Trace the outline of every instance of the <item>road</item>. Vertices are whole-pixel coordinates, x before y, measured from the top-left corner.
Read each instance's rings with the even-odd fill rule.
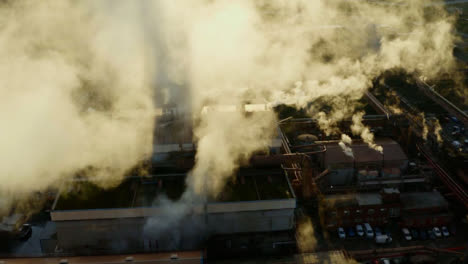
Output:
[[[61,260],[67,259],[68,264],[107,264],[134,263],[157,264],[173,263],[188,264],[198,264],[202,263],[203,253],[199,251],[192,251],[190,252],[164,253],[146,254],[119,255],[101,256],[85,256],[73,257],[51,258],[27,258],[5,259],[0,259],[0,264],[2,260],[6,264],[59,264]],[[128,258],[132,258],[134,260],[130,262]],[[177,260],[173,259],[177,256]]]

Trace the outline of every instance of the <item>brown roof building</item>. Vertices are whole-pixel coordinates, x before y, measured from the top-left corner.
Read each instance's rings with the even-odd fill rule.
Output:
[[[377,139],[375,143],[383,148],[382,153],[369,147],[367,143],[360,141],[353,142],[353,144],[349,146],[352,150],[352,156],[346,154],[337,142],[329,142],[325,143],[326,151],[323,156],[323,167],[330,169],[330,174],[326,177],[328,186],[352,185],[367,181],[373,181],[382,179],[399,178],[407,167],[408,163],[408,158],[398,143],[391,139],[387,138]]]

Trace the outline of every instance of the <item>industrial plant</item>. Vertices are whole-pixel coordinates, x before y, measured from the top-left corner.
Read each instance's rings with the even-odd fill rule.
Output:
[[[468,1],[455,0],[413,1],[330,1],[189,1],[185,4],[162,0],[135,2],[44,0],[44,4],[20,0],[0,2],[0,11],[6,18],[5,28],[0,27],[0,57],[7,66],[0,71],[0,115],[5,119],[0,144],[5,161],[0,168],[0,264],[169,263],[274,263],[278,264],[399,263],[468,263],[468,124],[467,39]]]

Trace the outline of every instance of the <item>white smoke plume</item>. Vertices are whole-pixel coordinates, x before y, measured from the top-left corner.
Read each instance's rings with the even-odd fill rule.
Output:
[[[308,217],[303,217],[305,218],[298,221],[298,225],[296,231],[296,236],[298,248],[301,253],[312,252],[316,250],[317,244],[317,240],[316,235],[311,219]]]
[[[369,128],[362,123],[362,119],[364,114],[363,112],[360,112],[352,116],[352,122],[351,129],[354,135],[360,135],[364,142],[368,144],[369,147],[381,153],[383,153],[383,147],[376,144],[375,144],[374,140],[374,136],[371,132]]]
[[[452,54],[453,44],[453,20],[440,5],[426,6],[425,0],[399,1],[385,5],[379,2],[363,1],[326,0],[308,1],[303,0],[291,1],[274,0],[262,1],[241,0],[237,1],[218,0],[214,1],[192,0],[182,4],[172,1],[160,1],[159,7],[167,14],[163,25],[173,25],[176,30],[164,32],[163,38],[170,40],[181,39],[186,48],[180,49],[167,45],[168,55],[177,66],[183,65],[187,71],[195,133],[198,146],[195,167],[188,180],[188,188],[202,194],[217,195],[225,182],[250,154],[265,147],[273,134],[266,131],[275,129],[274,118],[270,116],[265,120],[254,118],[241,112],[200,114],[206,105],[218,105],[239,106],[246,102],[282,103],[309,110],[310,115],[318,119],[320,127],[328,134],[340,134],[337,124],[342,120],[353,118],[352,130],[374,149],[383,152],[382,147],[375,144],[372,132],[362,124],[362,113],[356,113],[356,103],[371,86],[374,79],[386,71],[394,69],[403,69],[409,73],[422,74],[430,78],[451,70],[454,65]],[[321,110],[326,105],[328,110]]]
[[[154,215],[147,220],[143,229],[145,237],[152,238],[159,238],[164,237],[164,242],[169,244],[162,246],[164,250],[179,250],[182,242],[187,243],[193,243],[193,247],[198,246],[195,244],[202,242],[204,238],[201,234],[205,233],[207,228],[205,225],[204,218],[199,216],[203,206],[203,199],[191,192],[185,192],[179,201],[173,201],[164,196],[157,197],[152,206],[158,206],[160,209],[157,215]]]
[[[438,143],[441,144],[443,143],[443,138],[441,134],[442,130],[442,128],[438,119],[435,119],[433,122],[434,129],[434,133],[436,137]]]
[[[342,149],[345,154],[350,157],[354,158],[354,156],[352,148],[350,146],[352,143],[352,139],[347,135],[342,133],[340,142],[338,144]]]
[[[232,176],[241,164],[246,164],[254,151],[261,150],[266,150],[274,134],[275,118],[274,114],[270,111],[260,112],[254,112],[246,116],[242,111],[227,112],[210,111],[201,116],[201,121],[195,135],[198,141],[197,148],[196,164],[189,179],[189,186],[193,188],[197,194],[211,194],[216,195],[223,187],[228,177]]]
[[[382,151],[373,141],[373,135],[362,123],[362,113],[355,114],[355,104],[381,73],[396,68],[431,78],[451,71],[453,64],[453,20],[440,5],[426,6],[427,0],[395,1],[385,5],[375,1],[317,0],[262,0],[258,1],[242,0],[188,0],[183,2],[170,0],[120,1],[17,0],[0,2],[0,57],[0,85],[1,155],[4,159],[0,168],[2,189],[28,191],[47,186],[72,175],[78,170],[91,166],[97,168],[96,179],[119,180],[125,171],[150,154],[153,123],[153,94],[160,103],[174,102],[190,110],[193,118],[197,143],[196,165],[188,180],[188,189],[203,194],[217,195],[228,177],[256,151],[265,149],[271,140],[276,125],[273,113],[249,114],[242,112],[200,114],[206,105],[242,105],[247,102],[283,103],[309,109],[309,113],[322,119],[323,127],[330,126],[330,133],[338,133],[335,127],[338,121],[353,117],[353,132],[358,134],[373,148]],[[329,106],[329,111],[322,111],[320,106]]]
[[[425,117],[425,115],[424,113],[420,113],[419,116],[420,122],[422,123],[423,127],[422,136],[424,140],[427,140],[427,137],[429,132],[428,123]]]
[[[424,140],[427,140],[430,131],[434,137],[435,136],[436,140],[439,144],[443,143],[443,138],[441,134],[442,130],[443,130],[440,124],[439,119],[435,118],[425,118],[425,114],[421,113],[419,116],[423,125],[423,127],[422,136]]]
[[[0,1],[0,108],[0,154],[2,161],[0,166],[1,194],[24,193],[42,189],[70,178],[79,170],[89,169],[91,179],[106,185],[119,181],[125,172],[151,153],[153,122],[153,91],[146,76],[148,66],[145,62],[146,44],[138,21],[139,9],[133,4],[121,1],[72,1],[50,0],[38,1]]]

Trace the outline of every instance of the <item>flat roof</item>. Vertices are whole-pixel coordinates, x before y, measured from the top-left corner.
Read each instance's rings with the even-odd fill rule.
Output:
[[[442,195],[436,191],[431,192],[420,192],[400,193],[400,199],[404,209],[410,210],[413,209],[421,209],[439,207],[444,207],[448,206],[448,203]]]
[[[345,194],[327,195],[325,198],[326,203],[333,206],[338,207],[349,207],[360,206],[375,205],[382,204],[382,199],[380,193],[356,193],[354,194]]]
[[[380,194],[378,193],[360,193],[356,195],[356,198],[360,206],[382,204],[382,199]]]
[[[325,196],[325,200],[326,204],[335,207],[349,207],[358,206],[358,203],[355,194],[339,194],[335,195],[329,195]]]
[[[157,197],[164,195],[174,201],[179,199],[185,190],[186,186],[185,182],[186,176],[185,172],[180,174],[173,174],[156,175],[145,177],[132,177],[125,180],[117,186],[110,188],[104,189],[89,181],[76,181],[65,187],[61,191],[53,210],[59,211],[72,210],[101,209],[132,208],[158,206],[155,203]],[[253,172],[231,178],[217,197],[210,199],[210,202],[231,202],[265,200],[286,199],[294,198],[293,194],[286,176],[281,172],[269,170],[255,175]]]
[[[184,116],[175,116],[168,120],[157,120],[154,130],[154,144],[163,144],[186,143],[192,143],[193,134],[192,121],[188,118]]]
[[[365,143],[361,141],[355,142],[350,146],[353,149],[354,159],[344,153],[342,149],[338,144],[338,142],[328,143],[326,144],[327,150],[325,154],[325,160],[326,164],[349,163],[357,162],[364,163],[368,162],[385,161],[393,161],[406,160],[408,159],[406,155],[399,144],[393,140],[386,138],[379,139],[375,139],[375,143],[383,147],[383,154],[371,148]]]
[[[185,179],[180,177],[169,177],[159,178],[153,177],[145,178],[133,177],[125,180],[115,187],[104,189],[93,183],[88,181],[78,181],[74,182],[62,189],[56,204],[53,210],[68,210],[91,209],[119,208],[138,207],[151,206],[155,198],[160,195],[165,194],[169,199],[174,200],[179,199],[183,192]]]
[[[192,121],[183,116],[175,117],[173,119],[156,123],[153,135],[153,156],[157,156],[165,153],[185,151],[194,151],[196,148],[196,144],[194,144],[194,138]],[[270,147],[282,147],[282,141],[279,132],[279,127],[274,132],[274,136],[270,145]],[[247,112],[248,115],[261,115],[262,112],[253,111],[256,113]],[[232,114],[228,112],[225,113],[227,119]]]
[[[176,151],[181,151],[181,148],[185,150],[193,150],[193,129],[190,121],[185,118],[181,118],[163,122],[156,124],[154,131],[153,140],[153,153],[162,153]]]

